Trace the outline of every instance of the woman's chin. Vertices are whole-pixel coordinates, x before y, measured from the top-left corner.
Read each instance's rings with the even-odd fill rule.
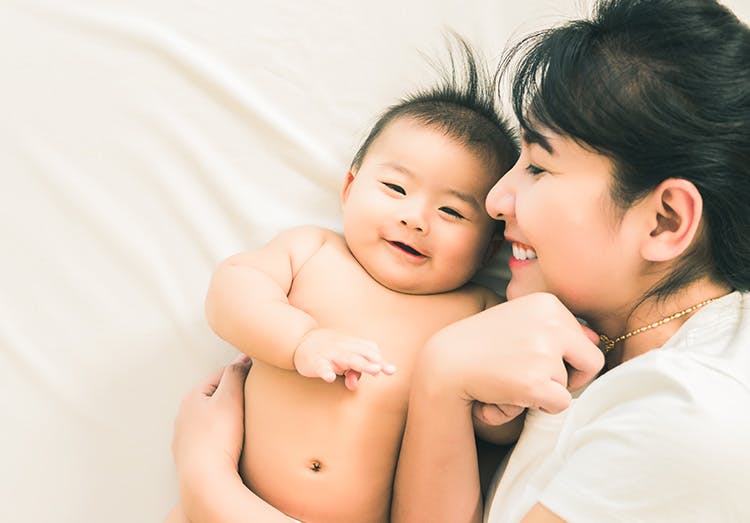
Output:
[[[527,292],[522,292],[521,286],[517,284],[512,280],[511,280],[508,285],[506,289],[506,296],[507,300],[511,300],[522,296],[529,293]]]

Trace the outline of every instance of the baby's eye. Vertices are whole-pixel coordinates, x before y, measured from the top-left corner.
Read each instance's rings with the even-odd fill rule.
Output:
[[[459,212],[452,208],[448,207],[441,207],[440,210],[441,211],[451,216],[461,219],[465,219],[465,217]]]
[[[538,175],[544,172],[544,169],[541,168],[532,164],[529,164],[526,168],[527,172],[529,172],[532,176]]]
[[[382,182],[385,186],[394,191],[400,194],[405,195],[406,193],[404,189],[400,186],[395,184],[386,182]]]

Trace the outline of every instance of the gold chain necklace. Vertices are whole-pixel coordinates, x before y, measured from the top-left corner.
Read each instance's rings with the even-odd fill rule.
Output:
[[[643,326],[612,339],[602,333],[599,337],[602,344],[602,350],[605,355],[618,343],[633,336],[641,333],[661,326],[673,320],[682,316],[687,315],[701,308],[715,300],[717,298],[711,298],[672,314],[650,324]]]

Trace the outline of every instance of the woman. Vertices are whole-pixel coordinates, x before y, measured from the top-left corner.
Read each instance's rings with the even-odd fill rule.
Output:
[[[469,513],[479,520],[481,507],[469,420],[469,401],[523,404],[526,392],[514,383],[545,370],[539,385],[551,389],[543,395],[556,412],[566,405],[564,368],[544,368],[548,361],[579,367],[585,344],[572,338],[577,332],[567,308],[601,334],[606,370],[559,417],[531,409],[522,435],[496,487],[488,512],[488,521],[750,521],[750,506],[743,493],[749,483],[750,447],[745,443],[750,430],[750,322],[747,291],[750,286],[750,111],[750,30],[718,3],[705,0],[601,1],[592,21],[581,21],[533,36],[510,54],[521,62],[512,83],[514,108],[522,128],[522,153],[518,164],[497,183],[487,200],[488,213],[506,222],[505,239],[514,243],[508,298],[522,295],[540,279],[558,301],[542,294],[519,298],[443,330],[427,347],[414,384],[397,479],[394,521],[465,521]],[[514,346],[527,349],[523,359],[512,359]],[[466,348],[456,355],[456,343]]]
[[[514,108],[522,127],[521,160],[498,182],[486,201],[489,214],[506,222],[506,239],[514,244],[508,302],[444,329],[427,346],[415,373],[406,430],[396,478],[393,521],[480,521],[483,511],[488,521],[750,521],[750,506],[744,492],[750,481],[750,408],[750,205],[750,31],[728,9],[711,0],[602,0],[592,17],[532,36],[509,53],[504,70],[517,63],[512,83]],[[240,437],[227,428],[241,410],[241,394],[221,394],[218,401],[195,391],[186,401],[176,429],[175,456],[185,494],[194,497],[187,509],[196,520],[218,504],[209,501],[221,485],[249,504],[259,501],[237,484],[236,467]],[[529,408],[525,429],[484,506],[480,492],[470,408],[473,402]],[[209,421],[226,434],[205,442],[193,427]],[[601,335],[601,352],[587,339],[576,316]],[[551,292],[523,296],[541,283]],[[584,387],[603,364],[600,377]]]

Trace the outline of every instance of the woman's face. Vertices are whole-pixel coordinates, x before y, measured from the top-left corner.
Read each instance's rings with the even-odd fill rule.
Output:
[[[492,216],[506,221],[505,239],[513,245],[513,254],[509,263],[512,276],[506,292],[509,299],[537,291],[547,291],[555,294],[574,312],[591,321],[631,303],[643,259],[638,256],[636,228],[628,225],[630,213],[619,210],[610,197],[613,165],[608,158],[583,147],[571,139],[543,130],[540,134],[523,135],[521,155],[515,166],[497,182],[486,199],[487,212]]]

